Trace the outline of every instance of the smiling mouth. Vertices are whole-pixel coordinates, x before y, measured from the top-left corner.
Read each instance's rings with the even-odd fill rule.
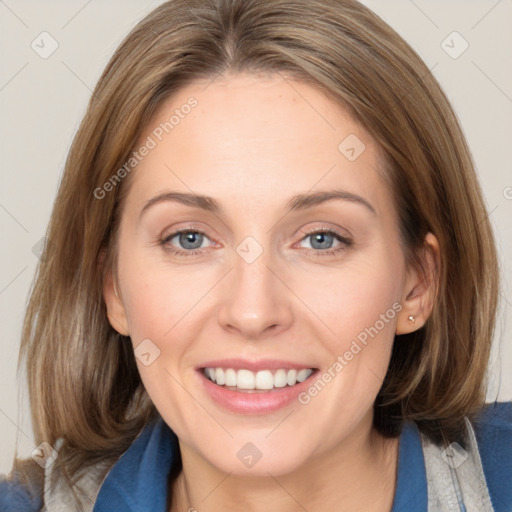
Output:
[[[315,368],[301,369],[270,369],[260,370],[256,372],[246,369],[240,369],[236,370],[232,368],[210,367],[202,369],[203,375],[210,381],[219,386],[230,390],[250,393],[274,391],[284,388],[292,387],[299,383],[303,382],[310,377],[316,370]]]

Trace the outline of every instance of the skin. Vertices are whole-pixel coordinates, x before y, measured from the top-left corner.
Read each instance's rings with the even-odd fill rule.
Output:
[[[399,440],[385,440],[372,428],[373,404],[387,370],[395,335],[421,328],[431,312],[435,285],[406,264],[400,242],[397,218],[391,193],[381,174],[379,151],[369,135],[336,102],[309,85],[276,75],[226,74],[212,82],[194,82],[168,99],[158,110],[140,141],[193,95],[199,104],[135,167],[121,217],[116,274],[109,273],[103,289],[110,322],[120,333],[131,336],[134,348],[149,338],[161,352],[149,367],[137,362],[145,388],[161,415],[179,437],[184,469],[172,485],[173,501],[170,511],[195,509],[201,512],[224,510],[268,511],[325,510],[342,510],[390,511],[394,496]],[[230,412],[213,402],[204,392],[194,368],[205,361],[225,357],[286,359],[326,371],[362,331],[375,323],[396,302],[403,308],[306,406],[296,402],[274,413],[250,416]],[[376,212],[354,201],[333,200],[298,211],[286,212],[286,203],[294,194],[342,189],[365,198]],[[141,211],[151,198],[169,190],[212,196],[225,210],[220,215],[167,200]],[[205,233],[199,254],[176,256],[166,251],[162,242],[184,252],[188,250],[178,236],[168,237],[181,227]],[[333,229],[353,242],[347,247],[333,237],[323,242],[329,249],[343,248],[333,254],[323,254],[308,228],[324,232]],[[349,161],[337,147],[349,134],[355,134],[367,147],[355,161]],[[249,235],[264,249],[256,260],[248,264],[235,249]],[[252,468],[245,467],[236,454],[248,441],[257,446],[263,456]],[[437,266],[439,249],[434,235],[426,236],[425,267]]]

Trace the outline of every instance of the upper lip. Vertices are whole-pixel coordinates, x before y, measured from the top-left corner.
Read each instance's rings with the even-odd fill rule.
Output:
[[[222,368],[226,369],[230,368],[238,370],[239,369],[246,369],[255,372],[268,369],[272,370],[273,369],[315,369],[314,366],[306,364],[289,361],[273,359],[250,360],[246,360],[238,358],[231,358],[229,359],[223,359],[208,361],[202,364],[197,367],[198,370],[205,368]]]

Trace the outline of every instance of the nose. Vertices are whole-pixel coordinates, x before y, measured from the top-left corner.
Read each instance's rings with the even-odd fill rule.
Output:
[[[255,341],[277,334],[287,329],[292,324],[293,316],[290,290],[283,283],[283,278],[279,275],[279,271],[274,269],[265,251],[254,261],[249,263],[239,256],[235,254],[234,267],[223,285],[222,295],[217,315],[217,319],[222,328],[236,334],[244,339]]]

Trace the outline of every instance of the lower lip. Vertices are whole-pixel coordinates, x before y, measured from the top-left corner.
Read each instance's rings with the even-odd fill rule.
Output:
[[[218,385],[206,378],[202,370],[197,370],[203,385],[206,392],[214,402],[226,409],[236,413],[249,414],[267,414],[284,408],[296,399],[300,393],[309,387],[311,383],[311,377],[315,375],[315,371],[304,381],[293,386],[286,386],[282,388],[277,388],[267,391],[242,392],[234,391]]]

